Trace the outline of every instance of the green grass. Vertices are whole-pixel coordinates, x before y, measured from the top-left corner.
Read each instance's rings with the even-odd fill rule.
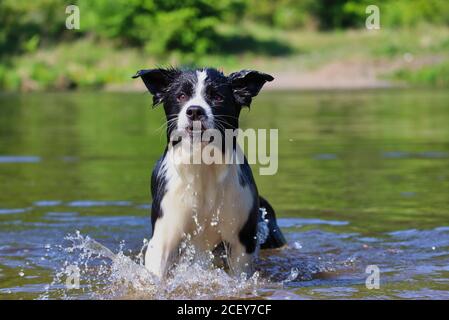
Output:
[[[444,87],[449,87],[449,61],[446,60],[445,62],[429,66],[426,66],[416,70],[401,69],[395,72],[390,79],[402,81],[414,85],[421,86]]]

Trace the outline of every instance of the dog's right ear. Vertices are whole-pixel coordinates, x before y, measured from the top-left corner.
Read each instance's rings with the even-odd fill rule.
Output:
[[[163,102],[164,94],[170,84],[175,78],[179,73],[179,71],[175,69],[160,69],[148,69],[140,70],[132,77],[135,78],[141,77],[145,85],[150,92],[153,96],[153,107]]]

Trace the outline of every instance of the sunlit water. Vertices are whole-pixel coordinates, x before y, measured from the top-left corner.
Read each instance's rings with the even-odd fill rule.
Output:
[[[279,172],[273,176],[255,176],[260,192],[272,202],[279,215],[279,223],[288,241],[288,246],[280,250],[262,251],[257,263],[257,273],[249,279],[232,277],[206,259],[194,259],[186,243],[186,253],[163,283],[151,277],[142,266],[142,255],[150,230],[149,176],[154,162],[164,148],[163,116],[161,110],[150,109],[150,96],[143,94],[80,93],[62,94],[0,95],[0,299],[22,298],[27,299],[169,299],[173,298],[204,299],[213,298],[336,299],[421,298],[438,299],[449,298],[449,94],[442,91],[402,91],[291,93],[265,93],[256,99],[251,111],[242,113],[242,127],[279,128]],[[367,267],[373,265],[380,269],[380,289],[366,288]],[[80,274],[80,289],[70,287],[73,272]]]

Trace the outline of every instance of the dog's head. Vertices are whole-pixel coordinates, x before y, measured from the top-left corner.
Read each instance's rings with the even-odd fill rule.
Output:
[[[222,132],[226,129],[237,129],[240,112],[243,106],[250,106],[252,99],[258,94],[265,82],[274,80],[272,76],[257,71],[243,70],[226,76],[220,71],[211,68],[194,70],[164,69],[139,70],[134,78],[141,77],[147,88],[153,96],[153,105],[163,104],[167,119],[167,133],[169,138],[174,131],[192,134],[194,121],[200,121],[202,130],[215,129]]]

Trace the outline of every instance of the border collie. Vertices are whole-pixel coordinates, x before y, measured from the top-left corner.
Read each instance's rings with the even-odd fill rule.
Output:
[[[193,135],[199,132],[200,135],[209,129],[214,129],[224,136],[226,129],[238,129],[240,111],[245,106],[249,107],[253,97],[257,96],[263,85],[274,78],[267,74],[250,70],[244,70],[225,76],[222,72],[211,68],[194,70],[166,69],[139,70],[133,78],[141,77],[145,85],[153,96],[153,106],[163,104],[167,120],[167,145],[163,154],[156,164],[151,177],[151,193],[153,199],[151,213],[152,235],[145,256],[145,266],[150,272],[159,277],[165,276],[179,254],[182,242],[188,239],[198,253],[217,251],[220,247],[226,251],[226,261],[231,273],[238,275],[244,273],[249,277],[253,272],[253,262],[258,248],[278,248],[283,246],[286,242],[276,222],[274,210],[264,198],[260,197],[249,165],[245,157],[241,163],[230,163],[194,164],[178,160],[183,157],[183,140],[190,141],[190,145],[195,145]],[[239,147],[234,138],[231,150],[222,144],[217,146],[217,152],[235,154]],[[258,223],[265,221],[267,229],[263,238],[258,240]],[[210,141],[200,141],[201,145],[214,143]],[[194,123],[201,124],[195,129]]]

